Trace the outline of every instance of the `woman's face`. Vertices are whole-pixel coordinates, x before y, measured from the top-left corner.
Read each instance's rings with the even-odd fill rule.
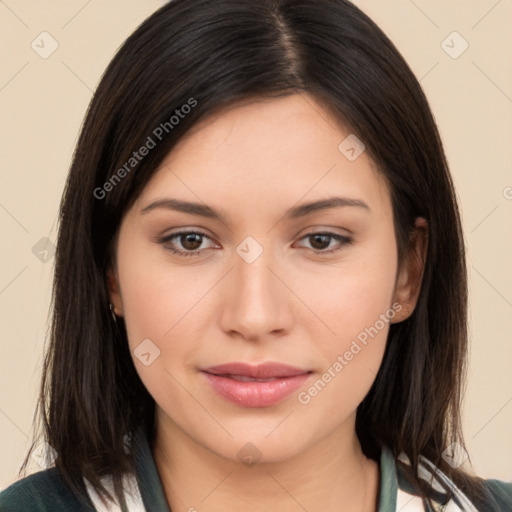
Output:
[[[146,387],[157,403],[158,423],[220,456],[235,460],[253,452],[264,460],[279,460],[292,456],[333,435],[353,435],[355,411],[371,387],[382,360],[390,324],[406,318],[405,307],[411,308],[414,272],[397,274],[397,252],[389,190],[364,151],[349,132],[342,131],[310,95],[301,94],[234,107],[199,124],[174,148],[124,218],[119,233],[115,274],[118,285],[111,283],[111,298],[119,314],[124,316],[134,365]],[[237,362],[251,366],[272,362],[295,367],[299,375],[286,377],[282,368],[271,374],[256,374],[275,379],[264,383],[247,377],[239,368],[211,370],[214,366]]]

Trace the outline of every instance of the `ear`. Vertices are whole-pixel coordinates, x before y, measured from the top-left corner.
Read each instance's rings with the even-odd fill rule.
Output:
[[[405,259],[398,274],[395,286],[395,293],[394,302],[399,303],[402,307],[395,316],[392,323],[398,323],[406,319],[411,316],[416,306],[420,291],[427,253],[428,243],[428,223],[423,217],[417,217],[415,223],[415,225],[409,237],[410,243]]]
[[[114,309],[114,313],[118,316],[123,316],[123,307],[121,295],[119,286],[119,282],[117,274],[112,267],[109,267],[106,273],[108,291],[110,297],[110,301]]]

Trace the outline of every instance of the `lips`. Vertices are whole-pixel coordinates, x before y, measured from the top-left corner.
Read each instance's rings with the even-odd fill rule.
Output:
[[[304,383],[312,372],[308,370],[279,363],[269,362],[254,366],[240,362],[236,362],[206,368],[202,370],[209,383],[217,393],[226,399],[241,406],[250,407],[266,407],[274,405],[281,401]]]
[[[204,369],[205,372],[216,375],[245,377],[253,379],[270,379],[288,377],[309,373],[309,370],[306,370],[284,364],[271,362],[264,363],[254,366],[240,362],[235,362],[211,367]]]

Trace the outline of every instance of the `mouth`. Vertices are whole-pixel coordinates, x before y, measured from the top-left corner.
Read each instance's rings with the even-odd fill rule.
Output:
[[[304,383],[313,372],[307,369],[303,369],[279,363],[269,362],[254,366],[246,363],[236,362],[211,367],[201,370],[210,385],[224,399],[243,407],[267,407],[278,404]]]
[[[274,381],[278,379],[279,378],[285,378],[283,377],[276,377],[265,379],[260,379],[249,377],[237,375],[224,374],[222,375],[217,375],[219,376],[228,377],[226,378],[231,378],[231,379],[243,382],[265,382]]]

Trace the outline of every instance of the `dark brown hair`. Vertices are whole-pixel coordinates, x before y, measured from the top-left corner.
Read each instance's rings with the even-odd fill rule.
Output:
[[[121,473],[133,470],[133,459],[124,451],[123,436],[142,426],[148,433],[153,427],[155,404],[139,378],[132,362],[122,319],[116,325],[110,316],[106,272],[113,259],[113,243],[123,216],[176,143],[199,121],[237,102],[258,98],[275,98],[306,91],[364,142],[367,152],[389,184],[400,264],[408,252],[409,236],[417,216],[426,218],[429,228],[428,252],[418,305],[409,320],[391,325],[385,355],[374,385],[358,409],[356,429],[365,453],[375,458],[384,444],[396,455],[404,451],[416,472],[420,454],[431,460],[475,500],[483,492],[480,480],[448,465],[440,455],[453,440],[464,446],[460,425],[460,405],[467,347],[467,288],[463,237],[454,189],[436,125],[421,86],[390,39],[360,10],[347,0],[172,0],[148,18],[124,43],[107,68],[89,106],[62,198],[53,290],[53,315],[38,408],[46,441],[57,451],[56,465],[69,487],[79,495],[85,493],[82,475],[102,494],[101,476],[113,474],[117,498],[122,502]],[[162,125],[167,129],[154,148],[119,179],[119,171]],[[172,114],[192,100],[196,103],[175,123],[170,121]]]

